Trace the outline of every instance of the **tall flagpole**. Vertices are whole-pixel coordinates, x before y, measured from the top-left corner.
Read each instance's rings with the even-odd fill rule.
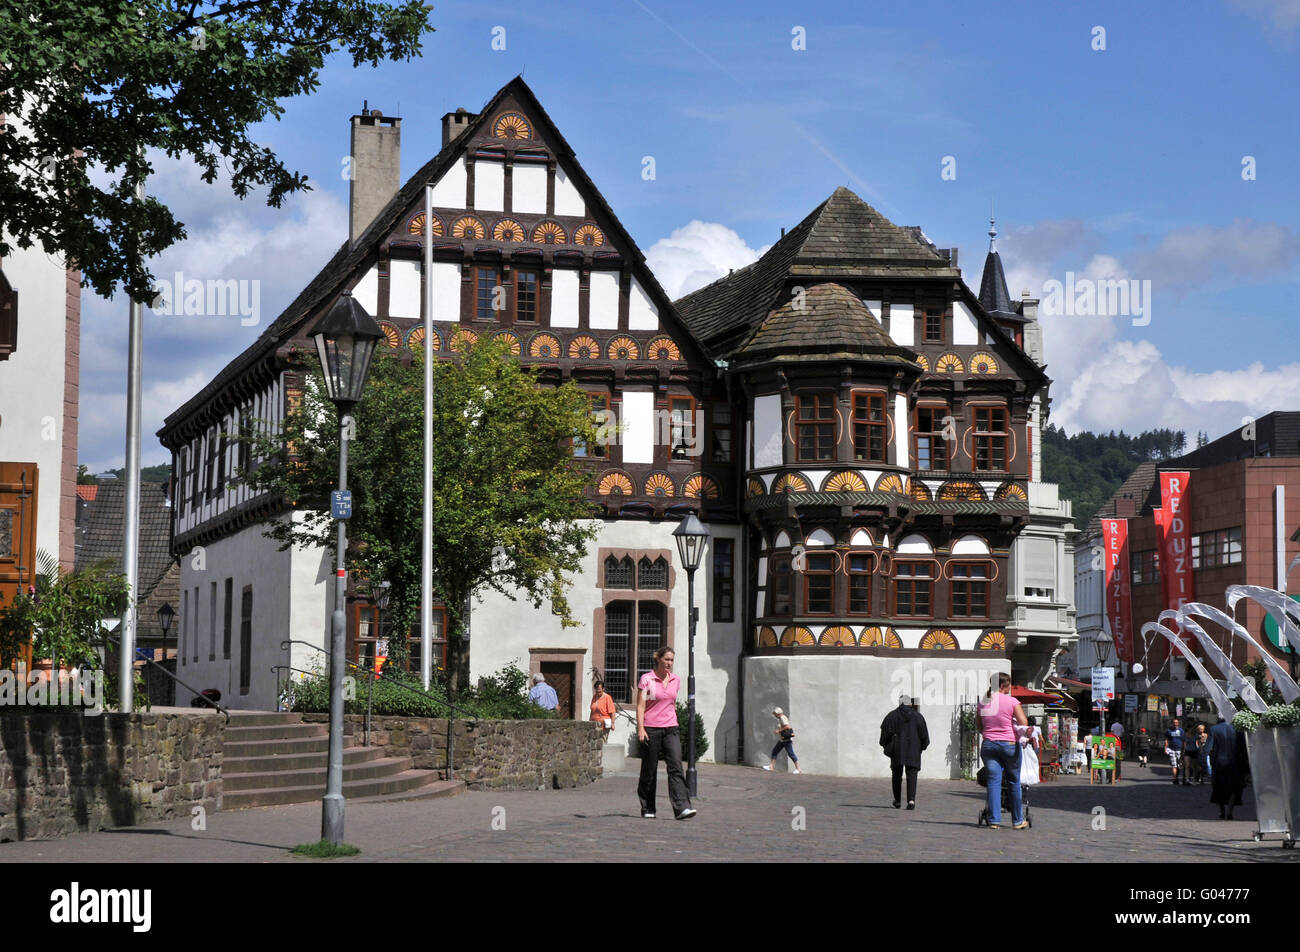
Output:
[[[433,333],[432,324],[434,300],[432,274],[432,185],[425,185],[425,218],[423,254],[425,351],[424,412],[424,478],[421,583],[421,676],[423,688],[428,691],[431,681],[432,659],[432,603],[433,599],[431,573],[432,559],[433,427]]]
[[[128,375],[125,462],[125,529],[123,564],[128,592],[128,597],[121,624],[119,668],[119,688],[120,710],[124,713],[133,712],[134,667],[137,617],[140,490],[141,418],[142,319],[142,301],[132,296],[129,307]],[[142,180],[137,183],[135,196],[137,203],[144,200],[144,185]]]

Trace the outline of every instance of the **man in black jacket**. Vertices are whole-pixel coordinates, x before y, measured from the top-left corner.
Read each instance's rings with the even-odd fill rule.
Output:
[[[908,810],[915,809],[918,774],[921,764],[921,753],[930,745],[926,723],[919,710],[911,706],[911,699],[905,695],[900,697],[899,706],[888,714],[881,724],[880,744],[891,763],[892,777],[893,807],[901,808],[902,777],[906,767]]]

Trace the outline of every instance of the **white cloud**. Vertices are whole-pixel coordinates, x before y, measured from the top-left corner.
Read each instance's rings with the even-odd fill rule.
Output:
[[[1231,5],[1264,21],[1271,21],[1274,26],[1283,31],[1288,33],[1300,26],[1300,0],[1231,0]]]
[[[1157,288],[1173,290],[1177,295],[1219,278],[1254,280],[1264,279],[1289,271],[1300,259],[1300,234],[1281,224],[1238,219],[1226,226],[1195,226],[1175,229],[1164,235],[1154,248],[1134,254],[1134,277],[1150,279]]]
[[[729,273],[731,269],[744,267],[756,261],[771,245],[752,250],[737,232],[721,224],[693,220],[686,225],[673,231],[669,237],[658,240],[646,252],[647,263],[671,299],[675,299],[694,291]]]

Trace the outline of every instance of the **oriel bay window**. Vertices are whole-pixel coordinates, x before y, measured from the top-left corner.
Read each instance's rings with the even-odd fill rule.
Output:
[[[796,452],[798,461],[825,461],[834,459],[835,435],[835,411],[833,394],[829,392],[811,392],[799,394],[796,398]]]
[[[948,442],[944,433],[945,420],[949,418],[947,406],[919,406],[916,411],[915,438],[915,457],[917,470],[946,470],[950,468]]]
[[[770,616],[787,616],[791,614],[792,570],[790,556],[779,556],[771,559],[768,573],[766,614]]]
[[[853,396],[853,434],[855,460],[886,463],[887,423],[885,413],[885,393],[855,392]]]
[[[830,614],[834,611],[835,593],[834,579],[835,557],[833,553],[807,554],[804,572],[804,613],[809,614]]]
[[[906,561],[896,560],[894,564],[894,589],[895,615],[902,617],[932,617],[933,589],[935,574],[935,564],[932,560],[916,561]]]
[[[875,565],[875,555],[869,552],[850,552],[847,557],[846,572],[848,579],[849,599],[848,610],[849,614],[870,615],[872,581]]]
[[[1005,408],[997,407],[977,407],[972,408],[974,420],[974,467],[976,471],[1006,472],[1007,468],[1007,447],[1008,443],[1007,412]]]
[[[949,564],[948,568],[951,581],[951,616],[955,618],[988,618],[989,582],[992,574],[989,562]]]

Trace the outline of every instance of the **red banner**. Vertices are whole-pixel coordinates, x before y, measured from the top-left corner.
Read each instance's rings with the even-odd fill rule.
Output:
[[[1134,661],[1131,596],[1131,572],[1126,519],[1101,519],[1101,525],[1105,549],[1104,568],[1106,614],[1118,659],[1125,662]]]
[[[1189,472],[1161,472],[1160,477],[1161,493],[1164,515],[1161,531],[1161,574],[1165,609],[1176,609],[1195,598],[1191,553],[1191,538],[1188,502]]]

